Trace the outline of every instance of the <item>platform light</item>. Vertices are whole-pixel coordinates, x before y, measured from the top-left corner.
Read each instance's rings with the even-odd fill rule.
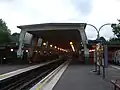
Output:
[[[13,49],[11,49],[11,52],[13,52]]]
[[[57,46],[54,47],[57,48]]]
[[[26,52],[29,52],[27,49]]]
[[[73,45],[73,42],[70,42],[70,45]]]
[[[53,45],[50,45],[50,47],[53,47]]]
[[[61,49],[61,51],[65,52],[66,50],[65,49]]]
[[[71,45],[73,51],[75,52],[75,49],[73,45]]]
[[[46,44],[47,43],[43,43],[44,47]]]
[[[58,51],[60,49],[58,46]]]
[[[44,51],[44,55],[45,54],[48,52]]]
[[[60,48],[60,51],[62,51],[62,48]]]
[[[5,57],[2,59],[7,59]]]
[[[65,52],[68,52],[66,49]]]
[[[72,48],[72,49],[75,53],[75,49],[73,45],[73,42],[70,42],[70,44]]]
[[[38,50],[34,51],[37,52],[37,51]]]
[[[67,52],[67,50],[64,51]]]

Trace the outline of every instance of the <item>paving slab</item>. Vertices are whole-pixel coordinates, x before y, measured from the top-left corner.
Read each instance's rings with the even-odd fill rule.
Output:
[[[53,89],[54,90],[113,90],[113,86],[112,85],[109,81],[109,80],[103,80],[102,76],[96,75],[96,73],[92,72],[92,71],[94,67],[91,65],[84,65],[76,64],[79,62],[75,61],[77,62],[73,62],[76,60],[73,60],[62,76]],[[109,78],[110,79],[110,75]]]

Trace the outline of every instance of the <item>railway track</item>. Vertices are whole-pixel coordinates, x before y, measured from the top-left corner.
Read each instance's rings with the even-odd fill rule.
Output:
[[[61,60],[58,61],[53,63],[52,63],[48,65],[43,66],[33,70],[31,70],[27,72],[25,72],[19,75],[14,76],[11,78],[5,79],[7,80],[0,81],[0,90],[28,90],[32,87],[38,82],[41,80],[51,72],[63,63],[65,62]]]

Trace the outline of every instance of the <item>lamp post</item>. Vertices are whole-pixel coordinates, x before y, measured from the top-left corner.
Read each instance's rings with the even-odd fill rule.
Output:
[[[91,24],[86,24],[93,27],[97,32],[97,38],[99,38],[99,31],[95,26]]]
[[[107,25],[113,25],[111,23],[107,23],[102,25],[101,26],[98,30],[98,39],[97,37],[98,41],[100,37],[99,33],[102,28]],[[105,62],[103,66],[102,64],[103,68],[103,78],[105,78]],[[98,70],[99,68],[98,72],[98,75],[100,75],[100,65],[98,65]],[[103,54],[104,56],[104,53]],[[103,61],[102,60],[102,62],[103,62]]]
[[[96,50],[96,46],[94,47],[95,49],[94,56],[94,60],[95,70],[93,70],[93,72],[97,72],[97,57]],[[99,37],[99,31],[95,26],[91,24],[86,24],[93,27],[97,32],[97,40]]]
[[[86,24],[93,27],[97,32],[97,39],[101,38],[100,37],[100,31],[103,27],[107,25],[111,25],[111,23],[108,23],[104,24],[101,26],[100,27],[98,30],[94,25],[90,24]]]
[[[107,25],[111,25],[111,23],[105,23],[107,24],[103,24],[98,30],[94,25],[90,24],[86,24],[93,27],[97,32],[97,40],[101,39],[100,38],[100,31],[103,27]],[[97,72],[97,56],[96,52],[97,54],[96,50],[94,53],[95,59],[95,70],[92,72]],[[99,64],[99,69],[98,73],[100,73],[100,66]]]
[[[98,37],[100,37],[99,32],[100,32],[100,30],[105,26],[107,25],[111,25],[111,23],[106,23],[106,24],[101,25],[101,27],[98,29]],[[99,39],[99,38],[98,39]]]

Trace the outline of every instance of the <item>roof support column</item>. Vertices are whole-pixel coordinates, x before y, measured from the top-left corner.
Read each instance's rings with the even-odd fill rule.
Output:
[[[17,51],[17,57],[22,59],[23,55],[23,50],[22,50],[24,46],[24,40],[26,32],[25,30],[21,30],[20,36],[19,39],[19,47]]]
[[[46,48],[50,47],[47,45],[49,45],[47,40],[46,44]]]
[[[34,60],[36,57],[37,53],[39,53],[37,49],[39,48],[37,48],[38,44],[38,39],[40,38],[33,36],[31,42],[31,47],[29,51],[30,55],[30,61]]]
[[[88,64],[89,62],[89,49],[87,47],[88,42],[87,37],[85,31],[86,30],[82,27],[78,29],[80,33],[82,41],[82,42],[84,49],[84,55],[85,63]]]

